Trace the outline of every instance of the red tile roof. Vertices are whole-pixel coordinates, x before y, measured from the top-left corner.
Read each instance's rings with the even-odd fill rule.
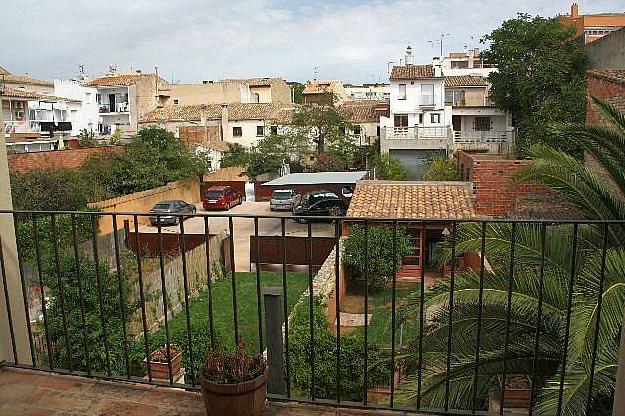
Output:
[[[445,87],[462,87],[469,86],[467,87],[480,86],[487,86],[487,81],[485,77],[480,76],[466,75],[461,76],[445,76],[444,79]]]
[[[53,82],[36,79],[30,77],[25,75],[13,75],[9,73],[3,74],[0,71],[0,83],[9,84],[26,84],[42,86],[47,86],[52,87],[54,86]]]
[[[589,75],[614,81],[621,83],[625,83],[625,70],[588,70],[587,73]]]
[[[51,101],[79,102],[79,100],[55,96],[53,95],[43,94],[31,91],[21,89],[3,88],[0,87],[0,96],[10,98],[30,100]]]
[[[130,73],[132,74],[120,74],[106,75],[95,79],[85,84],[87,86],[97,87],[98,86],[128,86],[136,84],[138,82],[147,78],[151,78],[157,76],[154,74]]]
[[[314,94],[329,93],[333,92],[340,82],[341,81],[335,80],[314,80],[312,81],[308,81],[302,94]]]
[[[210,120],[221,119],[222,109],[222,104],[203,104],[201,105],[174,105],[156,109],[146,114],[139,122],[146,123],[179,120],[201,120],[203,115]],[[280,103],[233,103],[228,105],[228,116],[229,120],[261,120],[272,119],[279,115],[280,111],[286,109],[285,105]]]
[[[338,106],[339,112],[351,123],[364,123],[379,122],[380,114],[376,110],[388,108],[389,103],[385,101],[345,101]]]
[[[390,79],[402,80],[406,80],[426,78],[434,78],[434,69],[432,64],[424,65],[416,65],[408,64],[410,65],[398,66],[394,66],[391,73]]]
[[[429,218],[445,220],[462,219],[470,219],[476,216],[471,197],[470,184],[465,182],[420,182],[398,181],[365,181],[357,182],[347,213],[348,217],[407,218],[422,219]]]

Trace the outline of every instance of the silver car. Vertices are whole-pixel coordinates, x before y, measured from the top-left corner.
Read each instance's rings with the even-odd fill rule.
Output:
[[[295,205],[295,201],[298,195],[295,191],[291,190],[275,190],[272,195],[270,202],[270,211],[291,211]]]

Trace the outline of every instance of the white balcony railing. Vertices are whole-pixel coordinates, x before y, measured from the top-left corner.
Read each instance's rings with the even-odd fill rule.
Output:
[[[454,143],[463,144],[499,144],[501,143],[512,144],[514,140],[514,130],[492,130],[490,131],[454,131]]]
[[[451,126],[434,126],[422,127],[416,126],[414,127],[389,127],[385,128],[386,138],[391,140],[396,139],[400,140],[405,139],[413,139],[417,140],[421,139],[426,140],[432,140],[451,139]]]
[[[121,113],[128,112],[129,110],[129,106],[128,102],[119,102],[112,105],[109,103],[100,103],[99,106],[99,113]]]

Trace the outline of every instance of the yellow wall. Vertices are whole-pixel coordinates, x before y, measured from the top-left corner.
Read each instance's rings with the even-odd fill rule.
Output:
[[[164,200],[174,200],[178,199],[183,200],[189,203],[196,203],[200,201],[200,187],[199,178],[192,178],[182,181],[172,182],[164,186],[98,202],[89,204],[89,208],[99,209],[100,212],[131,212],[146,213],[157,203]],[[113,232],[112,216],[101,216],[98,222],[99,235],[103,235]],[[128,219],[132,222],[132,216],[127,216],[121,215],[117,217],[117,229],[123,228],[123,220]],[[149,224],[149,220],[147,216],[139,216],[138,219],[139,224]]]

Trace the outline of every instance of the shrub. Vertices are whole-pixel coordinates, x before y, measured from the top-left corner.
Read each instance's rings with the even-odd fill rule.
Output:
[[[351,268],[352,273],[351,278],[363,278],[366,270],[368,274],[368,287],[370,292],[376,292],[384,288],[388,281],[392,279],[393,275],[399,268],[404,257],[410,254],[412,250],[408,235],[404,228],[397,227],[395,239],[395,258],[393,262],[393,249],[394,231],[391,227],[383,226],[369,227],[367,233],[367,259],[365,255],[365,231],[363,227],[356,225],[351,228],[345,244],[344,264]]]
[[[315,301],[313,313],[315,368],[315,398],[336,400],[336,337],[331,332],[331,325],[323,310],[322,299],[318,297]],[[298,394],[305,396],[309,394],[312,388],[311,381],[311,353],[313,349],[310,333],[308,303],[301,303],[294,311],[289,330],[290,354],[290,378],[291,384]],[[362,401],[364,384],[364,359],[365,349],[363,336],[357,334],[341,335],[340,352],[341,400]],[[368,378],[370,386],[385,382],[390,379],[390,371],[384,363],[384,358],[378,346],[369,344],[368,351],[368,361],[369,365]]]
[[[428,160],[428,164],[424,175],[424,179],[430,181],[456,181],[460,180],[460,174],[454,162],[451,158],[442,156],[437,156]]]
[[[383,180],[394,180],[401,181],[406,180],[407,175],[407,171],[398,159],[392,157],[387,153],[382,153],[384,154],[377,155],[373,158],[372,163],[375,168],[375,173],[376,179]]]

